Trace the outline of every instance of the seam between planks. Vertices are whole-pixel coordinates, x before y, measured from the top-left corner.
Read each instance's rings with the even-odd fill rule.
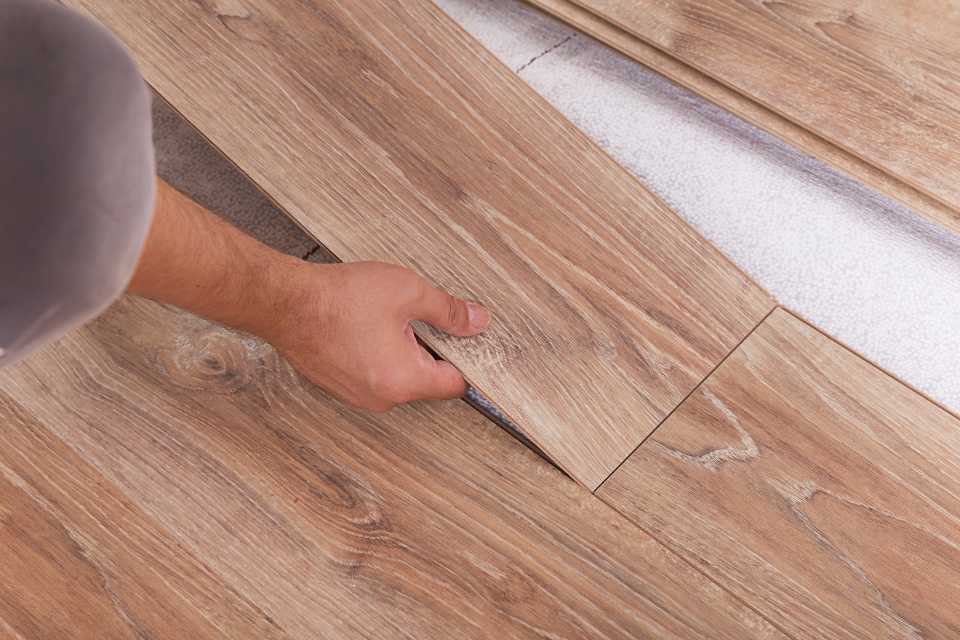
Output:
[[[782,309],[781,305],[776,305],[734,346],[683,398],[680,402],[675,405],[640,442],[604,479],[592,492],[596,495],[607,481],[622,467],[625,462],[631,458],[636,451],[640,449],[691,396],[713,375],[720,366],[728,360],[730,356],[734,354],[746,340],[750,338],[763,323],[778,309]]]

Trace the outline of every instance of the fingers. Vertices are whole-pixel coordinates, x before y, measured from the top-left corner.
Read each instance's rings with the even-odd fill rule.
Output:
[[[476,303],[462,300],[424,282],[424,289],[413,310],[413,319],[422,320],[451,335],[463,337],[475,335],[485,330],[489,324],[491,319],[488,311],[482,306]]]
[[[453,365],[446,361],[434,360],[431,373],[426,376],[427,382],[425,399],[453,399],[462,397],[466,392],[467,385],[460,371]]]
[[[370,380],[365,393],[346,398],[348,403],[358,408],[380,412],[388,411],[398,405],[419,400],[443,400],[460,398],[465,394],[467,386],[462,374],[450,363],[436,359],[418,344],[411,333],[405,345],[392,355],[385,353],[384,358],[368,376]]]
[[[415,364],[411,358],[411,365],[405,375],[404,389],[401,401],[428,400],[440,400],[460,398],[465,394],[467,385],[460,371],[451,363],[441,360],[437,360],[428,352],[416,344],[417,353]]]

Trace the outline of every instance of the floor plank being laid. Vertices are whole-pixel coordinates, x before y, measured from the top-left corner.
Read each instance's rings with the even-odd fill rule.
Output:
[[[960,95],[957,91],[957,79],[960,75],[960,12],[949,3],[934,2],[818,0],[814,2],[765,2],[668,0],[574,0],[578,5],[715,79],[945,204],[951,210],[960,212]]]
[[[0,603],[0,620],[16,629],[22,620],[38,618],[53,600],[65,621],[85,614],[87,597],[53,588],[78,573],[104,608],[111,604],[96,591],[98,566],[120,612],[144,603],[127,604],[128,583],[153,572],[157,592],[180,591],[185,612],[205,611],[234,637],[270,637],[258,624],[293,638],[659,638],[784,638],[776,629],[465,404],[459,401],[406,407],[381,416],[348,411],[300,379],[268,346],[143,300],[124,299],[99,321],[1,374],[3,429],[0,433],[0,537],[32,555],[16,563],[15,579],[0,579],[0,589],[28,612],[12,614]],[[205,603],[221,582],[263,614],[245,619],[249,608]],[[181,558],[201,558],[205,568],[192,568]],[[9,509],[38,515],[8,517]],[[177,611],[152,609],[175,620]],[[0,577],[11,571],[3,560]],[[161,538],[153,522],[169,533]]]
[[[950,207],[812,132],[802,126],[762,105],[724,84],[684,63],[602,17],[576,4],[574,0],[526,0],[531,4],[582,31],[756,126],[785,141],[800,150],[897,201],[923,216],[960,234],[960,211]]]
[[[427,342],[450,360],[567,473],[594,489],[773,306],[769,297],[430,2],[316,0],[291,3],[272,0],[257,3],[181,0],[69,0],[67,4],[85,9],[126,40],[153,86],[305,227],[344,260],[379,259],[410,265],[446,289],[486,302],[497,318],[490,332],[477,340],[451,340],[420,327]]]
[[[776,310],[598,491],[598,495],[797,638],[956,638],[960,633],[960,428],[960,421],[783,310]]]

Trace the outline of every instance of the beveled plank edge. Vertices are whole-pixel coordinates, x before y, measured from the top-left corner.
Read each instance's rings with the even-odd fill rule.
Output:
[[[923,399],[932,405],[946,413],[960,422],[960,412],[947,406],[940,401],[933,398],[927,393],[917,388],[911,383],[902,379],[899,375],[892,372],[856,350],[845,342],[833,336],[800,313],[788,307],[778,306],[780,310],[788,314],[808,327],[870,366]]]
[[[806,155],[825,163],[847,177],[863,184],[952,232],[960,234],[960,212],[934,196],[868,162],[859,156],[809,130],[740,92],[676,58],[571,0],[525,0],[530,5],[562,21],[626,56],[654,70],[681,86],[766,132],[786,142]]]

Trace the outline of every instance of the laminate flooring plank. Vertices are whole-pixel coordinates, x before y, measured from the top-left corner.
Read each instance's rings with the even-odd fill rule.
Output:
[[[776,310],[598,491],[598,495],[796,638],[957,638],[960,634],[960,426],[959,420],[785,311]]]
[[[486,302],[496,318],[490,332],[472,340],[453,339],[418,326],[424,340],[453,363],[563,469],[586,486],[594,489],[774,305],[767,295],[430,2],[307,0],[300,2],[202,0],[69,0],[68,4],[85,9],[126,40],[153,86],[313,235],[344,260],[377,259],[407,264],[452,292]]]
[[[941,1],[809,0],[783,2],[720,0],[697,2],[690,0],[574,0],[578,5],[849,152],[946,205],[953,212],[960,211],[960,98],[957,88],[960,71],[960,10],[954,3]]]
[[[0,374],[0,386],[31,420],[45,427],[126,496],[123,500],[162,525],[182,552],[198,558],[293,639],[470,638],[785,638],[771,625],[486,419],[460,401],[407,406],[381,416],[349,411],[300,378],[266,345],[145,300],[123,299],[100,320]],[[33,461],[37,476],[68,482],[71,466],[38,454]],[[96,496],[98,485],[70,477],[71,491]],[[119,520],[114,535],[137,536],[127,521]],[[150,557],[132,571],[154,571]]]
[[[0,612],[0,637],[32,640],[70,638],[78,639],[215,638],[280,640],[287,637],[264,613],[236,594],[76,453],[0,392]]]
[[[953,209],[895,177],[760,104],[726,85],[695,69],[570,0],[526,0],[531,4],[604,43],[608,46],[654,70],[680,85],[786,142],[805,153],[830,165],[844,174],[897,201],[928,219],[960,234],[960,211]]]

